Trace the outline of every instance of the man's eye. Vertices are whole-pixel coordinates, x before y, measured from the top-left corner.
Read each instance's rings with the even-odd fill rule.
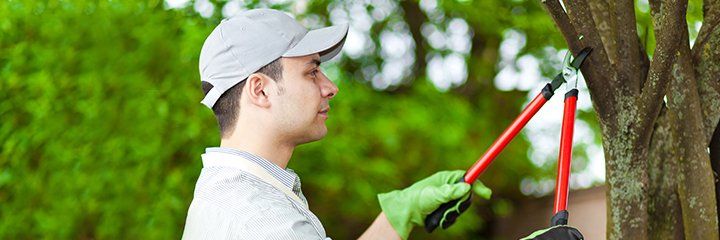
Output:
[[[318,70],[316,69],[312,71],[311,70],[310,75],[313,77],[317,77]]]

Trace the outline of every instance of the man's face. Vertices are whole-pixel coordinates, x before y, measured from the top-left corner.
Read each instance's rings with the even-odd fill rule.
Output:
[[[325,136],[327,132],[325,122],[328,117],[329,100],[337,94],[337,86],[329,80],[319,68],[319,54],[308,55],[308,56],[288,58],[281,58],[283,68],[282,79],[278,84],[278,89],[275,97],[270,99],[272,106],[273,115],[284,138],[291,141],[296,145],[318,140]]]

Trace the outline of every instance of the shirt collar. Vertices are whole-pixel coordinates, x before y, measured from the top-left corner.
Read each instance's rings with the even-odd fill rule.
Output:
[[[277,179],[284,185],[291,189],[294,189],[296,184],[297,176],[292,169],[283,169],[268,160],[256,155],[252,154],[248,152],[226,147],[213,147],[209,148],[206,148],[206,152],[215,152],[231,154],[241,157],[259,165],[269,172],[271,175]]]

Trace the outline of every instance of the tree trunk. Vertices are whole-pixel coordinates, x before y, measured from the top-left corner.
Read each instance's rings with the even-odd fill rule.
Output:
[[[712,135],[718,131],[720,115],[720,10],[720,0],[705,0],[703,4],[703,24],[694,45],[690,46],[686,20],[687,0],[650,0],[651,13],[656,40],[655,50],[651,60],[640,42],[637,31],[634,2],[626,0],[564,1],[564,7],[556,0],[544,0],[544,4],[567,42],[571,51],[575,53],[587,46],[594,49],[582,69],[600,122],[606,159],[608,193],[608,239],[719,239],[715,172],[720,171],[720,160],[715,150],[719,144]]]

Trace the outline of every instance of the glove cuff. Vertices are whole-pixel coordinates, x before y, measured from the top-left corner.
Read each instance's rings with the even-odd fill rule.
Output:
[[[385,214],[387,219],[398,234],[402,239],[407,239],[411,231],[413,226],[410,222],[411,217],[409,212],[403,211],[407,208],[397,208],[398,204],[403,204],[397,202],[399,190],[390,192],[377,195],[380,206],[382,210]]]

